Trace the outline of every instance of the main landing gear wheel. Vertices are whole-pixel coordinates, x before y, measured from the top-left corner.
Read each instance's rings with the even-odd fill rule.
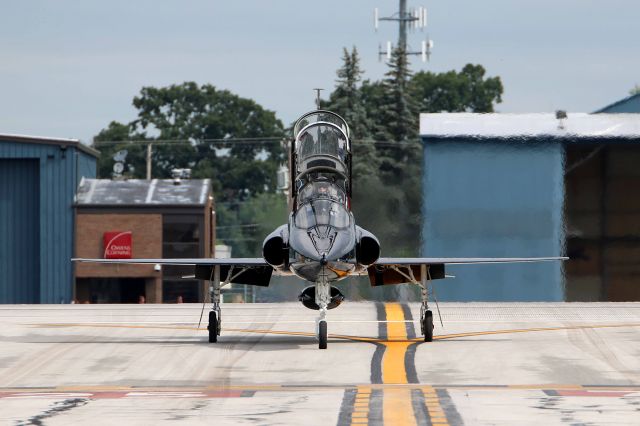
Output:
[[[319,349],[326,349],[327,347],[327,323],[325,320],[321,320],[318,324],[318,333]]]
[[[209,312],[209,323],[208,327],[209,335],[209,343],[213,343],[217,342],[217,338],[220,333],[219,321],[216,310]]]
[[[432,311],[427,310],[423,318],[422,317],[422,322],[421,327],[425,342],[433,342],[433,332],[434,328]]]

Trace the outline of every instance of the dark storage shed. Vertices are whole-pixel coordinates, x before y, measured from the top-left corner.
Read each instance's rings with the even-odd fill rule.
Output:
[[[70,259],[73,253],[74,211],[73,207],[76,188],[82,177],[95,177],[98,152],[82,144],[77,140],[0,134],[0,303],[67,303],[71,301],[73,278]]]
[[[438,294],[443,300],[594,301],[598,300],[621,301],[640,300],[640,168],[640,121],[637,114],[596,114],[570,113],[565,117],[554,114],[498,114],[445,113],[441,114],[421,114],[421,136],[424,146],[423,215],[423,255],[438,257],[515,257],[568,255],[572,259],[564,263],[496,265],[453,267],[448,272],[457,277],[438,284]]]

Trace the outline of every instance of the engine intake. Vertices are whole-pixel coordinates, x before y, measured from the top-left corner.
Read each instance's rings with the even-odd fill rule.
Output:
[[[283,266],[288,259],[287,235],[286,230],[286,224],[277,229],[266,238],[263,244],[263,256],[266,262],[275,267]]]
[[[380,255],[380,245],[376,237],[371,233],[359,227],[358,229],[359,238],[356,245],[356,258],[357,262],[363,265],[370,265],[376,262]]]
[[[298,298],[303,304],[306,308],[315,310],[319,310],[321,308],[316,304],[315,297],[315,286],[309,286],[304,289]],[[327,308],[329,309],[333,309],[340,305],[345,298],[343,294],[337,288],[332,286],[330,289],[330,301]]]

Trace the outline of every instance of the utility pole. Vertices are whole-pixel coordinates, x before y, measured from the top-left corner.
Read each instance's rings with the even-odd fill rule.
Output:
[[[398,47],[407,52],[407,25],[409,17],[407,17],[406,8],[406,0],[399,0],[399,15],[398,20],[399,28]]]
[[[374,25],[376,32],[379,25],[379,21],[397,21],[399,27],[397,47],[403,50],[406,55],[420,55],[423,63],[429,60],[433,46],[433,41],[427,38],[421,42],[421,49],[418,51],[410,51],[407,41],[407,29],[419,29],[422,31],[427,25],[427,11],[426,7],[421,7],[407,11],[407,0],[399,0],[399,11],[390,16],[384,17],[379,17],[379,13],[377,8],[374,9]],[[393,48],[391,41],[387,41],[385,51],[380,45],[378,54],[380,60],[384,55],[388,61],[391,56],[391,52]]]
[[[147,180],[151,180],[151,174],[152,170],[151,169],[152,165],[151,161],[152,155],[152,145],[150,142],[147,146],[146,165],[146,178]]]
[[[321,109],[320,102],[321,104],[320,92],[325,89],[319,88],[312,89],[316,91],[316,107],[319,111]]]

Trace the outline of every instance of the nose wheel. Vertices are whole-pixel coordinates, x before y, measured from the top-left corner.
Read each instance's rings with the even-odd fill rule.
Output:
[[[327,322],[324,320],[320,320],[318,323],[318,335],[319,349],[327,349]]]

